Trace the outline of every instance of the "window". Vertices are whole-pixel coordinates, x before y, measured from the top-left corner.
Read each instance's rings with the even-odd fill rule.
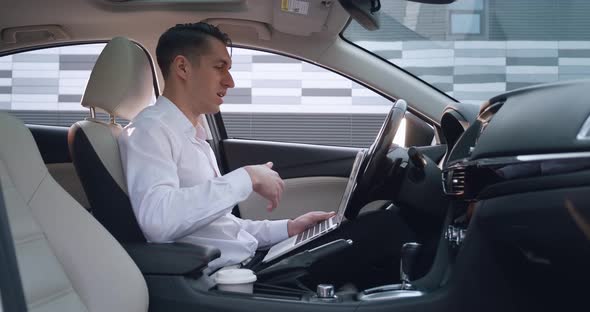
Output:
[[[494,0],[461,0],[448,5],[434,5],[410,2],[405,0],[381,1],[381,29],[370,33],[355,22],[351,22],[342,35],[345,39],[364,48],[413,74],[442,92],[462,102],[479,105],[493,96],[512,90],[537,84],[590,77],[590,34],[587,17],[590,13],[590,1],[580,0],[522,0],[516,1]]]
[[[450,18],[451,16],[451,34],[481,34],[481,21],[481,14],[465,13],[458,13],[452,12]]]
[[[81,98],[89,78],[92,68],[105,44],[86,44],[42,49],[0,57],[0,110],[6,111],[22,119],[25,123],[51,125],[69,126],[74,122],[82,119],[87,116],[87,110],[80,105]]]
[[[341,146],[368,147],[373,141],[389,109],[393,103],[380,95],[344,77],[312,64],[284,56],[254,50],[233,48],[233,65],[231,70],[235,83],[235,88],[229,90],[221,107],[223,120],[229,137],[287,142]]]
[[[448,6],[449,12],[450,35],[482,35],[484,23],[483,25],[484,16],[483,18],[484,8],[484,0],[465,0],[461,1],[455,2]]]

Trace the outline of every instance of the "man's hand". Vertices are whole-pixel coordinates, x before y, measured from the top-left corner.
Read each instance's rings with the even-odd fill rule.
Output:
[[[288,233],[289,237],[296,235],[313,226],[318,223],[335,215],[335,212],[331,212],[313,211],[300,216],[293,220],[288,220]]]
[[[248,166],[244,167],[250,176],[254,191],[270,201],[267,207],[268,212],[274,210],[278,205],[284,189],[284,183],[276,171],[272,170],[273,162],[268,162],[265,164]]]

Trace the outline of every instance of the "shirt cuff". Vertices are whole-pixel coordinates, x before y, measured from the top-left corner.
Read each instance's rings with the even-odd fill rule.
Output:
[[[224,177],[228,179],[228,181],[232,181],[235,188],[235,192],[239,195],[240,201],[245,200],[251,193],[253,189],[252,182],[250,176],[243,167],[226,174]]]
[[[288,231],[288,219],[283,219],[285,220],[281,220],[271,221],[269,225],[270,236],[273,240],[272,246],[273,245],[278,242],[282,241],[288,238],[289,238]]]

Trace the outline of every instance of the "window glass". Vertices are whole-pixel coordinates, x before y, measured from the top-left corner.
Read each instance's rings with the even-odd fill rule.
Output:
[[[229,90],[221,107],[222,115],[229,138],[238,138],[341,146],[368,147],[373,141],[389,109],[393,103],[380,95],[346,78],[315,65],[295,59],[270,53],[246,49],[234,48],[232,58],[233,63],[231,72],[235,82],[235,88]]]
[[[404,0],[381,1],[380,19],[381,29],[369,33],[353,20],[343,33],[344,38],[404,69],[457,100],[478,105],[495,95],[521,87],[564,80],[586,78],[590,77],[590,30],[587,17],[590,13],[590,1],[584,0],[461,0],[448,5],[421,4]]]
[[[92,69],[105,44],[86,44],[42,49],[0,57],[0,110],[6,111],[22,119],[25,123],[68,126],[74,122],[82,119],[88,115],[88,109],[81,107],[80,102]]]
[[[463,13],[451,13],[451,34],[481,34],[481,19],[479,14]]]
[[[484,0],[460,0],[449,4],[449,9],[454,10],[483,10],[483,6]]]

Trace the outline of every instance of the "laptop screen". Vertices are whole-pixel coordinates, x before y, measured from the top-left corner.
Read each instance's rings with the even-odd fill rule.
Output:
[[[344,218],[344,215],[349,203],[351,194],[356,186],[357,180],[361,165],[365,157],[366,153],[366,149],[361,149],[357,154],[352,167],[351,173],[348,180],[347,184],[336,215],[337,219],[336,218],[337,222],[341,222]]]
[[[345,212],[348,207],[351,195],[355,188],[361,165],[366,155],[366,150],[363,149],[357,153],[347,184],[336,215],[333,220],[336,226],[339,226],[341,221],[344,219]],[[321,236],[326,231],[321,231],[313,235],[305,236],[300,240],[299,238],[301,234],[294,236],[275,245],[271,248],[262,261],[263,262],[267,262],[271,261],[301,245],[300,244],[304,244],[314,238]],[[336,227],[330,227],[330,229],[334,229]]]

